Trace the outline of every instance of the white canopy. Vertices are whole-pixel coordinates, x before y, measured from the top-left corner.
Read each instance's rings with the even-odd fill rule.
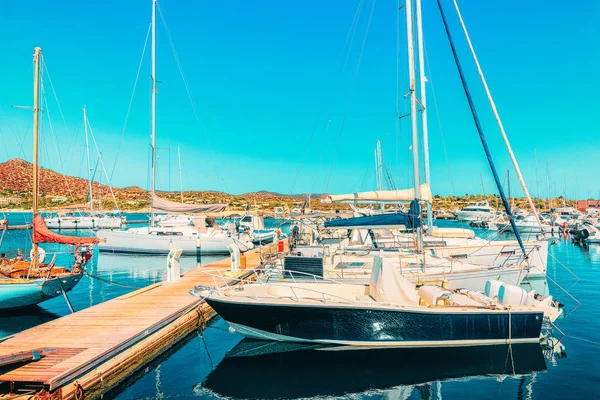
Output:
[[[225,204],[186,204],[167,200],[160,198],[157,196],[153,196],[152,203],[152,207],[154,211],[173,213],[198,213],[217,212],[221,212],[225,210],[226,206]]]
[[[333,195],[328,195],[323,201],[327,203],[390,203],[409,202],[415,199],[414,189],[404,189],[402,190],[392,190],[378,191],[360,192],[347,194]],[[420,193],[419,200],[428,202],[432,202],[432,196],[429,184],[422,184],[420,187]]]

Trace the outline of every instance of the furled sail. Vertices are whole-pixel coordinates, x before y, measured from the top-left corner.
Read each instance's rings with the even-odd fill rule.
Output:
[[[46,225],[43,218],[40,214],[36,214],[33,219],[33,232],[32,239],[33,243],[56,243],[74,245],[86,245],[97,244],[100,240],[98,237],[76,237],[57,234],[49,230]]]
[[[153,196],[152,207],[154,211],[172,213],[198,213],[217,212],[221,212],[225,210],[226,206],[225,204],[185,204],[162,199],[157,196]]]
[[[408,214],[400,213],[396,213],[392,214],[380,214],[367,216],[363,216],[344,219],[334,219],[325,222],[324,228],[343,229],[386,229],[407,228],[409,229],[420,226],[420,219],[417,217],[412,219]]]
[[[409,202],[415,199],[415,192],[413,188],[409,189],[397,190],[389,190],[362,192],[336,195],[327,195],[323,202],[332,203],[388,203]],[[422,184],[420,187],[420,193],[419,200],[428,202],[432,202],[432,196],[429,184]]]

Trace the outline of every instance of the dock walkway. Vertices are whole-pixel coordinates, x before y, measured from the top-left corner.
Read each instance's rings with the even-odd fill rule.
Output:
[[[202,326],[215,314],[203,300],[191,296],[188,291],[197,285],[212,286],[223,285],[202,271],[230,270],[230,262],[228,258],[185,273],[179,281],[172,283],[163,282],[149,286],[97,305],[37,326],[0,340],[0,399],[20,395],[36,393],[36,398],[60,399],[77,398],[97,398],[133,372],[172,346],[192,330]],[[260,268],[260,249],[245,253],[247,269]],[[42,359],[22,363],[23,359],[30,360],[38,354]],[[273,251],[274,245],[263,247],[262,252]],[[253,273],[241,270],[240,276],[245,277]],[[22,360],[15,364],[10,360]]]

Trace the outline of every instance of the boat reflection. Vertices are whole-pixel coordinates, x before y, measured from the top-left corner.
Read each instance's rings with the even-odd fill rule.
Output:
[[[203,389],[219,396],[248,399],[352,396],[367,392],[371,394],[381,392],[392,398],[407,398],[412,392],[414,385],[457,379],[466,380],[485,377],[523,376],[546,370],[545,358],[540,345],[536,343],[513,345],[510,353],[508,345],[502,345],[461,348],[390,348],[364,349],[268,342],[245,339],[235,346],[207,377],[202,384]],[[257,384],[256,376],[269,377],[268,383]]]

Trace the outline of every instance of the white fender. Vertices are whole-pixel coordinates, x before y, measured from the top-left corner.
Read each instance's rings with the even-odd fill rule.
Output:
[[[45,259],[46,253],[44,249],[38,246],[38,263],[42,264]],[[30,259],[33,259],[33,248],[30,252]]]

